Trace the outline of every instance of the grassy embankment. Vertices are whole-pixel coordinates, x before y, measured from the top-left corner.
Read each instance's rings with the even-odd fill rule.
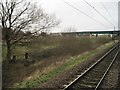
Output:
[[[26,51],[31,53],[31,57],[29,57],[30,60],[35,58],[36,62],[27,67],[24,67],[22,63],[17,63],[7,66],[10,67],[5,74],[7,77],[4,82],[3,81],[4,86],[13,87],[24,88],[35,87],[47,81],[57,75],[73,67],[79,63],[86,60],[91,57],[103,51],[107,48],[109,48],[112,44],[113,43],[105,44],[109,42],[110,42],[110,38],[103,37],[101,38],[91,38],[93,39],[85,38],[56,38],[44,38],[41,40],[34,39],[34,40],[24,45],[17,45],[17,46],[14,51],[14,55],[15,53],[18,57],[18,62],[21,61],[25,62],[24,61],[22,56],[25,51],[26,53]],[[5,50],[4,53],[5,55]],[[18,74],[19,76],[16,75]],[[7,76],[8,75],[10,76]]]

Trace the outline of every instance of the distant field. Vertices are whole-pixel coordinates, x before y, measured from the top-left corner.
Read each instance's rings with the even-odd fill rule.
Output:
[[[24,55],[26,52],[30,53],[30,59],[35,59],[39,61],[41,59],[49,58],[54,57],[58,57],[64,55],[68,55],[73,56],[78,54],[82,52],[87,50],[91,50],[97,47],[98,46],[108,42],[112,40],[111,38],[105,37],[94,38],[82,37],[78,38],[74,37],[67,38],[61,37],[51,37],[47,38],[47,37],[45,38],[42,37],[38,38],[34,38],[32,39],[28,42],[20,43],[15,46],[13,52],[13,54],[17,56],[17,58],[22,60],[23,58],[24,60]],[[6,47],[7,46],[3,45],[2,50],[3,59],[5,59],[6,53]]]
[[[17,56],[17,60],[15,64],[5,65],[4,64],[3,72],[4,70],[3,86],[6,87],[34,87],[38,85],[43,82],[45,82],[51,78],[59,74],[59,73],[72,67],[82,60],[88,58],[92,55],[95,55],[96,52],[94,50],[102,45],[103,45],[112,41],[112,39],[107,37],[92,38],[84,37],[71,37],[67,38],[63,37],[40,37],[38,38],[34,38],[27,42],[17,44],[14,48],[13,54]],[[32,63],[26,67],[24,64],[25,61],[24,56],[25,52],[28,52],[29,54],[29,61],[33,60],[36,62]],[[6,46],[4,45],[2,49],[3,53],[2,52],[3,58],[4,59],[5,59],[6,53]],[[99,54],[99,51],[103,50],[109,46],[109,47],[113,44],[109,44],[104,47],[102,47],[102,49],[97,51]],[[78,56],[81,55],[83,54],[82,58]],[[73,60],[69,58],[74,58]],[[87,51],[87,55],[86,53]],[[36,79],[37,77],[37,81]]]

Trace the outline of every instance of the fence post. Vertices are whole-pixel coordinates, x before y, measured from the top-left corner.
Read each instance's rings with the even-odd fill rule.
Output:
[[[12,60],[11,62],[15,63],[16,59],[16,57],[17,56],[13,55]]]
[[[25,59],[28,59],[28,53],[25,53]]]

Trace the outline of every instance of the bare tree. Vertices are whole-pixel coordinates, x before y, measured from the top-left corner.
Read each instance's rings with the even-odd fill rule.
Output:
[[[73,26],[69,27],[68,27],[63,31],[68,32],[76,32],[76,28]]]
[[[7,60],[10,61],[11,59],[12,49],[12,45],[13,47],[15,43],[17,43],[28,36],[29,35],[24,33],[30,31],[32,35],[33,35],[45,29],[53,27],[59,24],[59,21],[55,19],[55,17],[49,15],[43,11],[44,10],[40,8],[36,5],[29,2],[27,2],[24,0],[7,0],[3,2],[2,0],[0,2],[0,23],[1,21],[0,25],[2,26],[2,31],[4,34],[4,39],[6,43],[7,49]]]

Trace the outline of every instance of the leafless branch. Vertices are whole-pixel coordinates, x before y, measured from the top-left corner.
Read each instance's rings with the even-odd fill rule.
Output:
[[[47,29],[55,26],[59,24],[59,20],[58,22],[54,16],[51,16],[44,12],[43,9],[40,8],[34,4],[29,3],[31,2],[26,2],[23,0],[6,0],[6,2],[0,2],[0,20],[2,27],[2,28],[6,28],[2,30],[5,30],[5,33],[9,34],[8,36],[10,41],[13,44],[18,42],[25,37],[27,37],[27,34],[24,34],[28,31],[31,31],[31,33],[34,37],[34,33],[35,34],[45,29]],[[21,33],[22,31],[22,35]],[[21,7],[23,8],[20,8]]]

